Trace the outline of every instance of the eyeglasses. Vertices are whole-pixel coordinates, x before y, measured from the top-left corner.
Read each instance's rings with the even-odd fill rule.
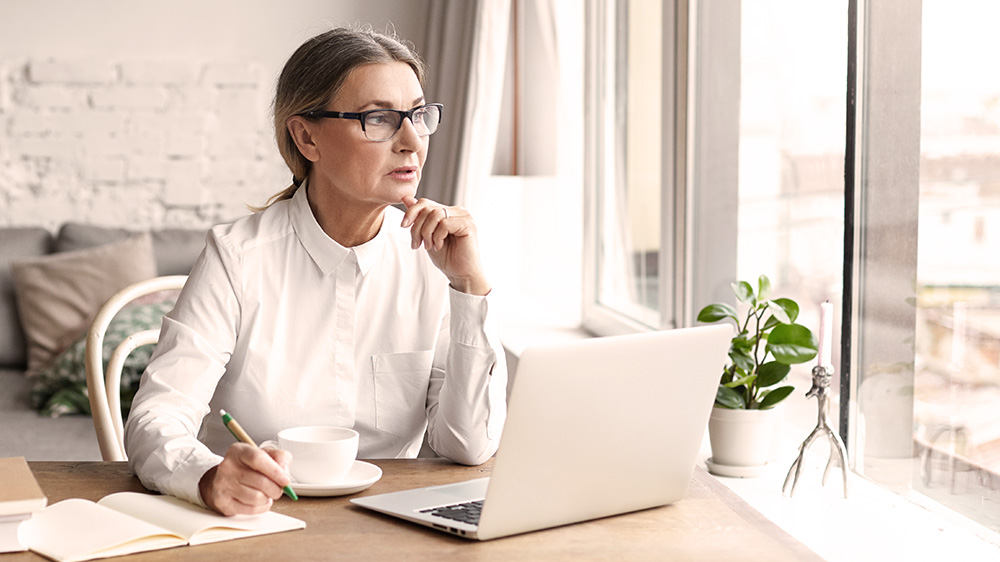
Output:
[[[367,139],[373,141],[380,142],[389,140],[394,137],[402,125],[404,118],[409,118],[419,136],[423,137],[433,134],[437,129],[441,119],[443,104],[437,103],[432,103],[416,107],[408,111],[391,109],[382,109],[359,112],[311,111],[301,114],[308,118],[330,118],[355,119],[361,122],[362,129]]]

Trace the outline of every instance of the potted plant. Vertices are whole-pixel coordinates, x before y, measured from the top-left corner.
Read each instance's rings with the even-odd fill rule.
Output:
[[[697,316],[697,321],[708,323],[731,320],[737,328],[729,352],[730,363],[724,366],[709,426],[712,457],[709,461],[709,469],[716,474],[738,476],[753,476],[766,464],[770,453],[777,412],[774,407],[790,395],[794,388],[784,383],[792,365],[807,362],[815,357],[818,349],[816,336],[808,328],[796,322],[800,309],[796,301],[786,298],[771,298],[771,284],[767,275],[760,275],[756,289],[746,280],[731,284],[737,299],[747,310],[742,320],[733,306],[725,303],[716,303],[704,307]]]

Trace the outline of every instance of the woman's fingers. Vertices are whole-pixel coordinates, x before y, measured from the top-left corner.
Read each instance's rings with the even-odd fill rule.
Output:
[[[221,463],[204,476],[209,480],[202,489],[202,499],[210,507],[226,515],[259,513],[269,510],[273,503],[282,493],[282,488],[291,481],[284,466],[291,460],[284,451],[266,451],[238,442],[230,447]]]
[[[411,229],[411,248],[416,249],[423,245],[435,266],[445,274],[451,284],[457,290],[472,294],[485,295],[490,291],[490,285],[484,275],[480,262],[475,223],[472,217],[464,208],[457,206],[448,207],[427,199],[416,200],[409,196],[402,201],[407,207],[401,227]]]
[[[443,248],[445,240],[449,234],[460,232],[462,228],[458,221],[452,220],[469,216],[459,207],[447,207],[427,199],[417,200],[409,196],[403,201],[408,207],[401,226],[411,228],[411,248],[416,249],[422,245],[427,249],[439,250]],[[454,232],[450,226],[454,225]]]
[[[451,219],[447,217],[439,222],[439,227],[434,229],[430,236],[434,250],[441,250],[444,246],[445,241],[450,232],[447,227],[442,223]]]
[[[424,214],[425,218],[420,229],[420,237],[425,248],[429,249],[440,250],[446,237],[450,233],[446,224],[445,224],[447,213],[445,206],[444,207],[431,208],[428,212]]]

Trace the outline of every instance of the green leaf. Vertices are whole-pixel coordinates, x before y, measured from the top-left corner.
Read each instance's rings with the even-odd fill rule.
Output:
[[[769,301],[770,309],[774,315],[778,315],[780,310],[783,315],[778,318],[784,323],[789,324],[794,323],[798,316],[800,310],[798,304],[793,300],[785,298],[779,298]]]
[[[774,325],[778,322],[788,324],[792,322],[784,308],[783,308],[773,301],[767,301],[768,310],[772,313],[765,325],[766,326],[770,323]],[[778,321],[773,324],[772,320]]]
[[[788,364],[797,364],[806,362],[814,358],[817,352],[817,340],[810,330],[804,326],[797,324],[781,324],[771,331],[768,338],[767,351],[771,353],[778,362]]]
[[[743,409],[744,405],[742,397],[739,393],[732,389],[724,386],[720,386],[717,391],[715,403],[718,406],[731,409]]]
[[[747,375],[740,378],[724,384],[725,387],[734,389],[743,386],[749,386],[757,379],[757,375],[751,374],[752,375]]]
[[[699,313],[697,319],[700,322],[711,323],[730,318],[738,324],[738,319],[736,311],[733,306],[723,303],[716,303],[704,307]]]
[[[753,289],[749,283],[745,281],[740,281],[731,285],[734,292],[737,298],[740,302],[747,303],[756,308],[756,298]]]
[[[729,357],[733,364],[744,371],[749,373],[755,368],[755,362],[748,350],[738,349],[734,347],[730,349]]]
[[[764,394],[763,394],[758,406],[759,409],[768,409],[773,407],[781,401],[788,397],[795,388],[791,386],[784,386],[772,390]]]
[[[734,378],[733,367],[727,366],[723,371],[720,377],[720,385],[730,381]]]
[[[782,323],[781,321],[772,314],[768,318],[764,324],[761,329],[762,332],[765,332]]]
[[[749,332],[744,332],[731,338],[731,350],[739,350],[749,354],[753,347],[755,342],[755,340],[751,338]]]
[[[765,301],[769,299],[771,288],[771,284],[769,278],[765,275],[761,274],[758,279],[758,301]]]
[[[771,361],[762,364],[758,369],[757,376],[757,383],[759,388],[763,388],[775,385],[785,379],[791,369],[790,365],[785,364],[775,361]]]

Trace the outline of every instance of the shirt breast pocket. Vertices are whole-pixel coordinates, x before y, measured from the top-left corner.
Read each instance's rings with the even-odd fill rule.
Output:
[[[427,394],[433,359],[433,350],[373,355],[373,367],[377,429],[403,437],[413,437],[422,430],[426,415],[425,410]]]

